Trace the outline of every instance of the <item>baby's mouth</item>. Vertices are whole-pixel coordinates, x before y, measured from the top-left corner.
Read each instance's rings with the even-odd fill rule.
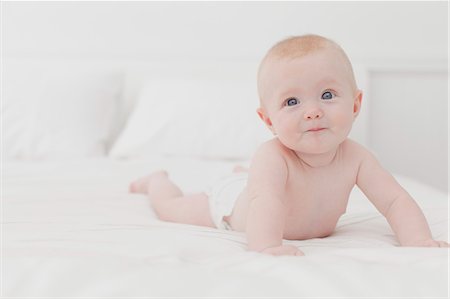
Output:
[[[313,128],[306,131],[308,132],[318,132],[326,129],[327,128],[317,127],[315,128]]]

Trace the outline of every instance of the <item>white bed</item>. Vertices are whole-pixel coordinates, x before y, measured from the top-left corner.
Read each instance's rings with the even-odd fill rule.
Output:
[[[2,273],[3,278],[2,295],[8,297],[215,297],[321,297],[446,297],[448,293],[448,250],[435,248],[400,248],[385,220],[356,189],[352,194],[347,213],[341,217],[334,234],[328,238],[303,241],[289,241],[306,252],[304,257],[274,257],[246,251],[245,238],[242,233],[157,221],[145,195],[128,194],[128,183],[135,177],[163,167],[169,170],[174,180],[188,192],[200,191],[214,177],[228,173],[236,162],[156,156],[152,159],[120,161],[103,158],[95,158],[66,162],[9,162],[5,164],[3,182]],[[448,209],[446,195],[410,179],[397,177],[418,201],[427,216],[435,239],[448,240]]]
[[[229,173],[235,164],[248,164],[251,153],[268,135],[255,113],[257,102],[254,84],[255,63],[229,62],[199,64],[135,63],[124,66],[117,62],[95,62],[30,60],[26,61],[7,59],[4,64],[2,119],[2,225],[1,296],[8,297],[269,297],[448,297],[448,249],[399,247],[386,221],[357,189],[352,194],[347,213],[341,217],[334,234],[328,238],[289,242],[305,251],[305,257],[274,257],[246,251],[245,237],[242,233],[157,221],[146,196],[127,193],[130,180],[158,169],[165,168],[185,192],[200,191],[219,176]],[[448,203],[446,194],[412,179],[397,175],[399,180],[424,210],[435,238],[448,241]],[[367,141],[367,110],[363,109],[351,136],[363,144]],[[360,86],[365,84],[364,70],[357,72]]]

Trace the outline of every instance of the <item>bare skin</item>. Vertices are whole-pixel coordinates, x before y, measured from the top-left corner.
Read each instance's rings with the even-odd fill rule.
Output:
[[[340,216],[345,212],[349,195],[355,183],[358,166],[352,155],[352,144],[350,140],[344,143],[330,164],[317,168],[312,168],[300,161],[295,153],[286,148],[275,139],[265,144],[256,158],[271,163],[272,158],[275,153],[286,162],[281,164],[286,178],[282,185],[284,190],[280,194],[280,213],[283,213],[285,220],[283,231],[283,239],[300,240],[321,237],[326,237],[332,233]],[[256,183],[251,182],[258,176],[259,167],[253,167],[250,171],[249,186],[242,192],[237,201],[232,215],[227,218],[234,230],[245,231],[247,222],[247,218],[251,205],[257,203],[251,202],[261,193],[262,186],[256,187]],[[274,180],[271,184],[277,184]],[[279,210],[275,209],[272,213]]]
[[[276,138],[263,145],[254,158],[264,160],[259,164],[269,166],[275,151],[284,160],[288,179],[283,186],[284,191],[279,198],[263,203],[256,195],[251,184],[240,194],[231,215],[224,218],[235,231],[247,232],[249,239],[249,249],[273,255],[303,255],[302,251],[295,246],[282,244],[282,239],[297,240],[326,237],[333,233],[339,219],[345,212],[351,190],[361,177],[360,166],[364,159],[371,159],[365,149],[351,140],[343,141],[329,164],[321,167],[312,167],[299,159],[296,154],[282,145]],[[166,221],[211,227],[215,227],[210,215],[207,195],[203,193],[184,195],[181,191],[169,178],[166,171],[158,171],[130,183],[130,192],[148,195],[159,218]],[[410,243],[406,243],[407,235],[404,246],[449,247],[446,242],[433,240],[420,210],[414,206],[412,213],[424,223],[418,223],[424,227],[412,235]],[[398,208],[391,206],[389,202],[375,204],[383,215],[402,213],[405,207],[400,201]],[[269,211],[270,217],[262,213],[264,226],[256,218],[262,202]],[[238,165],[233,172],[249,171],[249,181],[253,180],[251,172],[261,173],[258,167],[247,169]],[[397,184],[389,174],[390,184]],[[252,235],[248,234],[256,228],[257,232]],[[405,192],[406,202],[411,200]],[[257,225],[253,226],[249,214]],[[261,185],[255,190],[264,190]],[[389,222],[395,224],[390,215]],[[281,233],[274,228],[280,227]],[[375,167],[370,171],[378,171]],[[396,229],[399,233],[403,228]],[[257,245],[264,244],[264,248]],[[253,166],[258,164],[255,160]],[[272,185],[277,183],[272,181]]]
[[[300,240],[325,237],[332,234],[341,215],[345,213],[350,192],[356,183],[362,189],[382,215],[384,215],[399,239],[402,246],[419,246],[448,247],[446,242],[433,240],[423,213],[406,191],[399,185],[391,175],[384,170],[369,152],[353,141],[347,140],[340,145],[330,163],[324,166],[312,167],[303,161],[293,152],[274,139],[264,145],[256,154],[250,170],[247,188],[239,197],[232,215],[227,219],[234,230],[246,231],[249,249],[266,253],[276,249],[289,255],[291,245],[283,245],[281,239]],[[264,172],[265,167],[273,169],[277,174],[278,180]],[[378,180],[370,183],[372,175],[377,176]],[[285,163],[277,163],[275,156]]]

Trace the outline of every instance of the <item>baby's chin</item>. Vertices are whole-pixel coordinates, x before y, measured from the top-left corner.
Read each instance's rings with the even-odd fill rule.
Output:
[[[319,155],[326,154],[331,152],[335,152],[339,146],[346,138],[345,136],[340,136],[326,134],[320,138],[312,138],[308,135],[299,136],[301,137],[294,139],[284,139],[279,136],[278,140],[288,148],[294,151],[299,155]]]
[[[291,149],[295,151],[297,154],[302,155],[320,155],[325,154],[336,151],[340,143],[333,143],[325,144],[321,143],[323,144],[315,144],[301,145],[295,146]]]
[[[318,155],[336,151],[337,148],[346,140],[347,136],[343,134],[329,134],[322,136],[323,138],[303,138],[299,140],[294,146],[296,152],[300,153],[309,154],[316,154]]]
[[[332,148],[328,149],[311,149],[303,150],[305,149],[297,150],[293,149],[299,156],[306,155],[321,155],[329,153],[331,151],[336,150],[335,149],[330,149]]]

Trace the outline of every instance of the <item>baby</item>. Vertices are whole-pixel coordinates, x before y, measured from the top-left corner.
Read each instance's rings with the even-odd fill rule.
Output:
[[[448,247],[449,243],[434,240],[422,211],[413,199],[379,163],[372,153],[347,137],[361,108],[362,91],[357,88],[351,64],[341,47],[329,39],[315,35],[304,35],[286,39],[273,46],[263,59],[258,72],[258,90],[261,106],[256,110],[259,116],[275,137],[259,146],[252,159],[248,171],[241,167],[235,168],[234,173],[220,181],[206,193],[186,195],[171,181],[165,171],[160,171],[135,181],[130,186],[130,192],[148,194],[156,213],[161,220],[234,230],[246,233],[249,250],[275,255],[303,255],[302,251],[291,245],[283,244],[283,239],[300,240],[329,236],[334,230],[339,219],[345,212],[351,190],[356,184],[387,220],[402,246]]]

